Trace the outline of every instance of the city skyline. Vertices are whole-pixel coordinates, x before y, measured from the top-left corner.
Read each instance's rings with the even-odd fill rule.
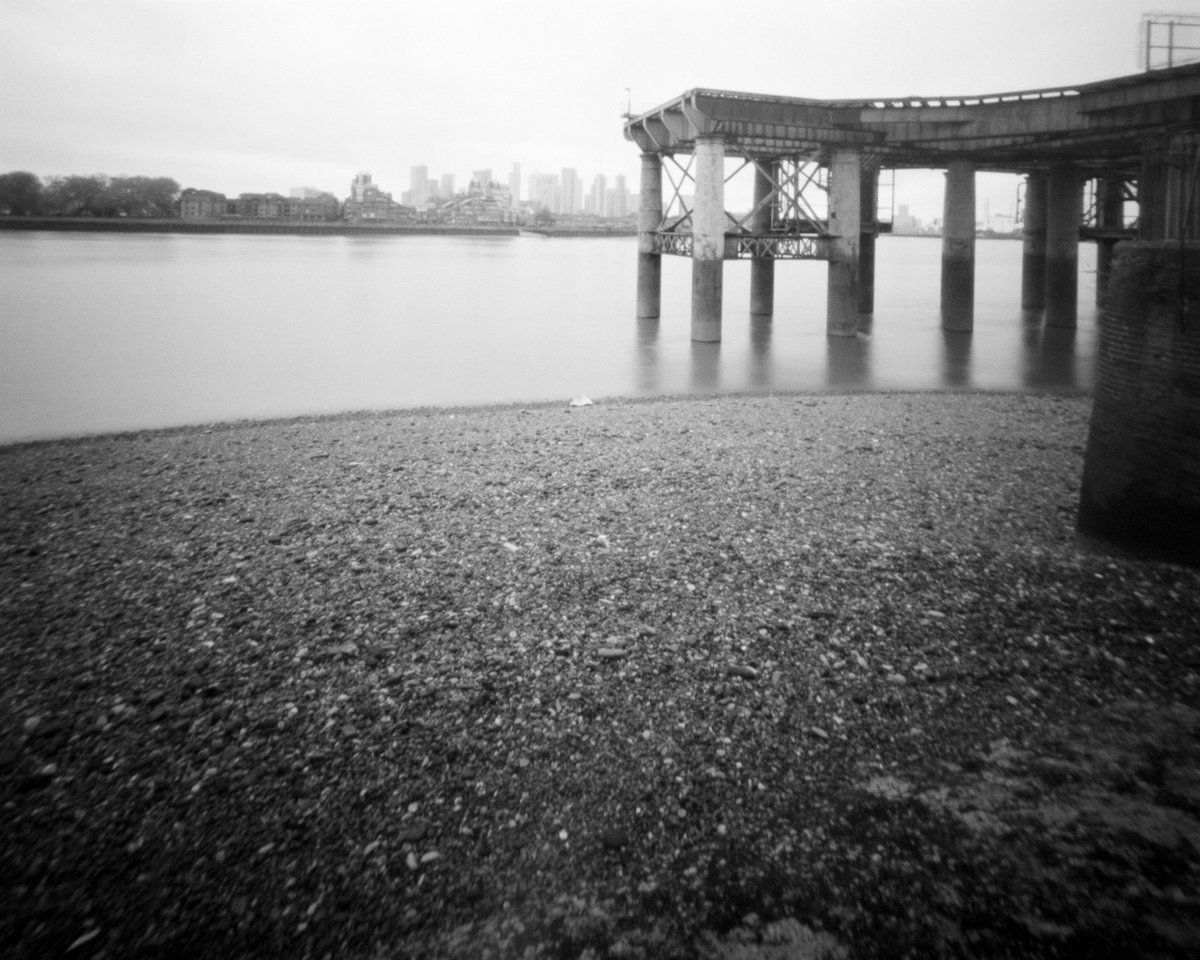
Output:
[[[525,171],[579,170],[586,192],[595,173],[623,177],[637,194],[638,149],[622,137],[623,112],[640,113],[697,86],[818,98],[986,93],[1084,83],[1138,72],[1138,30],[1146,0],[1061,0],[1052,5],[1026,0],[851,0],[835,5],[811,0],[762,0],[751,17],[712,0],[645,5],[631,0],[584,0],[573,6],[569,31],[562,28],[561,5],[547,0],[459,0],[453,18],[431,5],[355,0],[105,0],[84,4],[60,0],[7,0],[0,8],[0,89],[4,89],[6,122],[0,132],[0,168],[51,176],[78,173],[172,176],[182,185],[234,194],[310,184],[341,192],[362,169],[400,195],[411,167],[423,163],[465,185],[473,169],[491,167],[503,179],[514,162]],[[899,177],[904,202],[926,222],[940,216],[941,179],[935,171]],[[979,190],[995,210],[1012,193],[1009,184]]]

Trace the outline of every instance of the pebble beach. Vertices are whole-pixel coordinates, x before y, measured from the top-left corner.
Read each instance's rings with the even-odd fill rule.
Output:
[[[1090,403],[1085,397],[970,393],[740,396],[400,411],[223,424],[0,447],[0,955],[34,957],[646,957],[1194,957],[1200,939],[1200,571],[1100,553],[1077,542],[1075,521]]]

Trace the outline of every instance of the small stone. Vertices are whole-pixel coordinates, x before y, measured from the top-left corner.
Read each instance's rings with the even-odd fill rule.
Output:
[[[600,659],[609,660],[613,660],[622,658],[628,655],[628,651],[622,648],[616,647],[602,647],[597,650],[597,655]]]
[[[627,832],[619,828],[614,828],[610,827],[603,830],[599,835],[600,843],[607,849],[614,850],[619,849],[627,845],[630,841]]]
[[[728,675],[737,676],[749,680],[753,680],[759,678],[759,672],[752,667],[743,665],[730,665],[727,669]]]
[[[434,862],[440,858],[440,854],[436,851],[428,851],[420,857],[420,864],[425,865]]]
[[[16,784],[17,792],[24,793],[47,788],[53,781],[54,777],[53,773],[47,771],[43,770],[27,775],[19,779]]]
[[[829,739],[829,735],[823,728],[813,726],[815,727],[809,727],[807,732],[813,736],[825,740]]]

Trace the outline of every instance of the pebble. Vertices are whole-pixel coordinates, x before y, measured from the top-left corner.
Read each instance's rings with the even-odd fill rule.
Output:
[[[605,828],[599,835],[600,842],[607,849],[613,850],[622,848],[630,842],[627,832],[619,828]]]
[[[829,739],[829,735],[823,728],[813,726],[815,727],[809,727],[807,732],[814,736],[825,740]]]
[[[758,679],[760,673],[755,669],[751,667],[743,665],[730,665],[727,669],[728,674],[750,680]]]
[[[623,658],[628,655],[628,651],[622,648],[614,647],[602,647],[597,650],[597,656],[601,659],[610,660]]]

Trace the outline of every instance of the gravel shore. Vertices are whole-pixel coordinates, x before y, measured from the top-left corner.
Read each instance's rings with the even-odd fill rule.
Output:
[[[15,957],[456,957],[1196,957],[1200,939],[1200,571],[1099,555],[1076,544],[1074,525],[1090,402],[1082,398],[981,394],[759,396],[398,412],[205,427],[0,447],[0,954]]]

